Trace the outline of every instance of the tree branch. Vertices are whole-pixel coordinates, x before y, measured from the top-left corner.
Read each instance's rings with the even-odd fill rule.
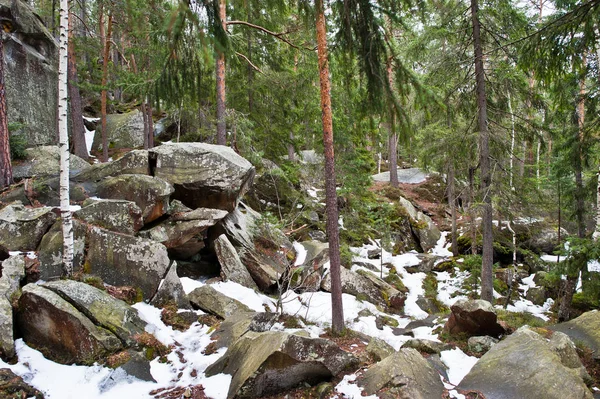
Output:
[[[264,72],[254,64],[251,61],[248,57],[238,52],[235,52],[236,55],[244,59],[253,69],[262,74],[264,74]]]
[[[233,21],[227,21],[226,24],[229,25],[241,25],[249,27],[263,32],[269,35],[274,37],[283,42],[294,48],[302,50],[313,51],[317,48],[312,48],[300,46],[297,45],[288,40],[285,36],[286,32],[279,33],[273,32],[261,26],[257,25],[244,21],[235,20]]]

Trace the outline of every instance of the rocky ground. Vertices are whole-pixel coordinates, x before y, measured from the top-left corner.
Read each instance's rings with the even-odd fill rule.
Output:
[[[446,233],[440,233],[424,205],[398,196],[393,202],[402,209],[413,247],[426,251],[385,251],[378,241],[352,248],[351,267],[342,269],[344,315],[347,331],[343,337],[332,337],[329,328],[331,305],[327,244],[314,239],[295,243],[240,200],[251,186],[268,189],[267,181],[249,163],[226,148],[185,143],[147,151],[134,151],[111,163],[85,168],[72,178],[76,247],[76,280],[59,280],[61,243],[52,172],[55,165],[24,168],[22,182],[0,195],[0,254],[3,258],[0,282],[0,350],[0,397],[92,398],[227,398],[240,397],[398,398],[591,398],[597,390],[600,314],[593,310],[568,323],[553,324],[554,287],[541,266],[534,268],[531,262],[511,275],[506,268],[497,271],[496,304],[471,299],[478,288],[468,258],[452,258],[446,244]],[[322,202],[321,191],[310,186],[300,205],[308,213]],[[285,197],[270,198],[253,189],[248,196],[266,206]],[[515,284],[509,299],[504,291],[514,280]],[[50,171],[47,176],[33,175],[30,170]]]

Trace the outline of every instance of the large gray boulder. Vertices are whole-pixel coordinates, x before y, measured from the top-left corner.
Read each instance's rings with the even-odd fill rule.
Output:
[[[228,212],[223,210],[217,209],[200,208],[186,212],[178,212],[173,214],[167,219],[161,222],[155,226],[140,233],[139,235],[161,243],[167,247],[171,256],[177,259],[186,259],[195,254],[204,247],[204,240],[208,228],[214,225],[226,216]]]
[[[124,302],[113,297],[107,293],[97,288],[81,282],[70,280],[59,280],[44,284],[43,287],[51,290],[70,303],[95,324],[109,331],[118,337],[124,345],[130,346],[135,344],[134,335],[144,333],[146,324],[138,315],[137,311]]]
[[[600,361],[600,311],[596,310],[587,312],[576,318],[567,322],[548,327],[552,330],[561,332],[567,335],[575,342],[580,342],[592,349],[595,359]]]
[[[207,368],[205,372],[208,377],[221,373],[231,374],[232,379],[227,396],[229,398],[258,398],[279,393],[294,387],[302,383],[314,384],[328,380],[358,363],[357,359],[352,355],[342,350],[336,345],[330,341],[318,338],[308,338],[282,332],[248,332],[234,343],[218,361]]]
[[[25,255],[16,255],[10,257],[2,262],[1,266],[0,279],[0,357],[7,359],[12,359],[15,355],[15,351],[13,331],[14,324],[13,321],[13,315],[12,302],[16,299],[16,295],[20,287],[20,282],[25,276]]]
[[[222,234],[214,241],[215,251],[221,267],[221,274],[225,280],[230,280],[249,288],[256,289],[258,288],[255,283],[250,274],[240,259],[234,247],[224,234]]]
[[[261,332],[269,331],[278,318],[277,313],[263,312],[237,312],[223,320],[211,335],[211,339],[214,343],[216,348],[229,347],[248,331]]]
[[[252,311],[249,307],[237,300],[229,297],[219,292],[209,285],[205,285],[195,289],[191,292],[188,295],[190,302],[195,306],[206,312],[213,314],[223,319],[224,319],[240,312],[246,313]]]
[[[458,300],[451,308],[452,312],[444,328],[451,334],[458,334],[463,333],[469,336],[475,336],[488,335],[493,337],[497,337],[505,333],[504,327],[497,323],[497,316],[493,307],[489,302],[482,300]]]
[[[118,114],[109,114],[106,119],[107,133],[107,140],[109,148],[114,149],[131,149],[144,146],[144,124],[142,114],[138,109],[126,113]],[[92,151],[102,151],[102,131],[101,126],[98,125],[92,145]]]
[[[0,209],[0,252],[17,251],[34,251],[37,247],[44,235],[56,220],[56,215],[50,207],[28,208],[17,202]]]
[[[191,309],[190,301],[184,290],[183,286],[177,272],[177,262],[174,261],[170,267],[165,277],[161,282],[155,295],[150,302],[154,307],[162,307],[168,304],[175,303],[179,309]]]
[[[417,210],[412,203],[403,197],[399,197],[399,203],[406,211],[415,223],[411,227],[414,232],[419,239],[420,245],[423,251],[427,251],[435,247],[441,235],[441,233],[431,218],[422,212]]]
[[[248,161],[237,154],[230,147],[199,143],[178,143],[164,145],[151,149],[150,154],[157,163],[153,175],[168,181],[176,188],[173,197],[193,209],[200,207],[220,209],[231,211],[235,209],[240,198],[245,194],[252,182],[256,170]]]
[[[56,127],[56,115],[58,94],[57,87],[58,45],[54,38],[30,6],[22,1],[0,0],[0,17],[4,21],[3,28],[10,30],[10,34],[6,34],[4,46],[6,97],[8,101],[8,122],[17,122],[23,124],[20,134],[24,135],[29,145],[42,145],[55,143],[57,138]]]
[[[565,364],[557,352],[547,340],[527,327],[522,327],[516,332],[492,347],[473,367],[457,387],[464,390],[472,390],[479,391],[488,399],[524,398],[533,399],[556,399],[571,398],[592,399],[592,394],[586,386],[580,374],[579,368],[571,368],[569,363]]]
[[[239,257],[260,290],[267,292],[271,292],[276,290],[278,280],[284,275],[294,257],[294,251],[293,246],[287,237],[278,229],[267,222],[256,212],[242,203],[211,229],[209,238],[212,242],[223,233],[236,249]]]
[[[388,388],[393,397],[417,399],[437,399],[441,398],[444,391],[444,387],[438,373],[415,349],[409,348],[405,348],[387,357],[378,363],[369,368],[358,380],[358,385],[364,387],[364,392],[369,395],[373,395],[384,388]]]
[[[46,281],[53,280],[59,278],[63,275],[63,260],[62,262],[63,246],[62,221],[59,219],[43,237],[38,247],[38,251],[40,278]],[[78,270],[84,263],[85,259],[86,239],[88,226],[76,219],[73,219],[73,247],[74,251],[73,264],[74,270]]]
[[[84,206],[73,214],[74,218],[79,219],[87,223],[113,231],[126,234],[133,235],[142,228],[143,224],[142,211],[134,202],[125,200],[99,199],[90,199],[84,202]]]
[[[17,317],[17,323],[26,343],[42,352],[46,358],[64,364],[76,363],[81,364],[91,364],[122,348],[121,341],[113,334],[104,328],[97,326],[82,313],[56,293],[39,285],[29,284],[24,287],[18,304]]]
[[[13,177],[18,180],[35,176],[46,176],[59,175],[60,169],[59,165],[60,155],[58,146],[42,146],[38,147],[26,149],[25,159],[14,162],[13,169]],[[73,174],[83,171],[91,167],[89,163],[83,159],[71,153],[69,163],[70,173]]]
[[[163,245],[147,239],[120,234],[96,227],[90,227],[88,234],[88,251],[84,271],[99,277],[105,282],[112,285],[121,286],[125,285],[137,287],[142,291],[144,299],[151,299],[155,294],[159,285],[170,265],[167,250]]]
[[[99,183],[97,189],[97,194],[100,198],[133,201],[142,211],[142,217],[145,224],[153,221],[164,215],[168,209],[170,195],[173,193],[173,187],[163,179],[145,175],[127,174],[123,174],[118,176],[106,178]]]

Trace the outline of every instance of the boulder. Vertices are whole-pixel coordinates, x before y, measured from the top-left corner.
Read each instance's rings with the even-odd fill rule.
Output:
[[[195,289],[190,293],[188,295],[190,302],[195,306],[206,312],[213,314],[223,319],[231,316],[239,312],[252,312],[252,310],[242,303],[219,292],[209,285],[205,285]]]
[[[22,289],[23,293],[19,300],[16,320],[25,342],[29,345],[41,351],[46,358],[64,364],[90,364],[122,348],[121,341],[109,331],[96,325],[72,305],[54,292],[39,285],[29,284]]]
[[[107,199],[114,199],[125,200],[134,202],[142,211],[143,222],[146,223],[152,222],[166,213],[168,208],[169,198],[173,191],[173,187],[165,181],[159,178],[144,175],[122,174],[118,176],[106,178],[98,184],[97,193],[99,197]]]
[[[234,152],[230,147],[213,145],[204,143],[178,143],[159,146],[150,150],[150,155],[155,159],[156,165],[154,176],[161,178],[172,184],[175,189],[173,197],[193,209],[201,207],[233,211],[236,207],[240,198],[245,194],[252,182],[255,172],[252,164]]]
[[[488,399],[520,398],[541,399],[583,398],[589,399],[593,397],[577,370],[564,365],[557,353],[545,338],[526,327],[522,327],[516,332],[492,347],[473,367],[457,387],[464,390],[475,390],[480,392]]]
[[[209,237],[210,242],[224,233],[235,248],[241,260],[260,290],[267,292],[274,292],[277,288],[277,282],[289,267],[290,262],[294,257],[293,245],[281,231],[267,222],[256,212],[242,203],[238,207],[211,229]]]
[[[99,199],[89,199],[84,202],[84,206],[73,214],[74,218],[79,219],[85,222],[105,229],[124,234],[133,235],[143,227],[142,211],[134,202],[125,200]]]
[[[404,294],[397,290],[389,284],[378,278],[371,273],[361,270],[357,273],[342,267],[340,271],[342,287],[342,292],[353,295],[362,300],[370,302],[374,304],[389,307],[398,310],[402,310],[404,305],[405,298]],[[329,273],[322,279],[321,288],[327,292],[331,292],[331,277]]]
[[[484,353],[490,350],[492,346],[499,342],[498,339],[488,336],[473,336],[468,339],[468,347],[471,352],[478,353]]]
[[[550,338],[549,343],[554,352],[558,355],[563,366],[576,371],[581,376],[585,383],[589,386],[593,384],[593,381],[583,364],[578,354],[576,346],[570,338],[565,334],[556,330]]]
[[[437,399],[441,398],[444,391],[444,387],[438,373],[415,349],[409,348],[405,348],[387,357],[364,372],[364,374],[358,378],[358,385],[363,387],[365,393],[369,395],[374,395],[383,388],[387,388],[392,397],[418,399]]]
[[[421,272],[424,273],[428,273],[432,272],[437,264],[443,262],[446,258],[435,255],[427,254],[419,254],[418,256],[421,261],[418,265],[405,267],[405,270],[409,273],[417,273]]]
[[[234,247],[224,234],[222,234],[214,241],[215,251],[221,267],[221,275],[224,280],[230,280],[249,288],[256,289],[258,288],[255,283],[250,274],[240,259]]]
[[[427,251],[435,247],[441,236],[441,233],[431,218],[415,208],[410,201],[402,197],[399,197],[398,201],[415,223],[411,226],[413,231],[419,240],[419,243],[423,251]]]
[[[59,177],[45,176],[47,177],[36,177],[24,180],[19,184],[11,186],[0,194],[0,201],[7,203],[11,202],[20,201],[21,203],[38,207],[43,204],[47,206],[60,207],[60,184]],[[90,190],[93,191],[93,187],[86,184],[82,184],[71,181],[69,183],[70,188],[69,190],[70,200],[77,203],[84,201],[89,195]]]
[[[58,146],[42,146],[38,147],[25,149],[25,159],[14,162],[13,169],[13,178],[19,180],[36,176],[46,176],[59,175],[60,169],[59,164],[60,158],[60,154]],[[73,154],[70,154],[69,165],[69,170],[70,174],[75,174],[85,170],[91,167],[89,163],[83,159]]]
[[[142,236],[161,243],[166,246],[171,256],[178,259],[186,259],[194,255],[205,246],[204,241],[206,237],[206,230],[227,215],[227,211],[216,209],[199,208],[192,211],[181,213],[175,213],[170,217],[151,228],[140,232],[140,236]]]
[[[527,292],[526,297],[527,300],[529,300],[536,305],[542,305],[545,303],[547,295],[546,289],[543,287],[530,287]]]
[[[107,141],[110,149],[131,149],[136,147],[140,147],[144,145],[144,124],[142,114],[138,109],[126,113],[118,114],[109,114],[106,118]],[[98,125],[92,145],[92,151],[102,151],[102,131],[101,126]]]
[[[59,219],[43,237],[38,247],[38,251],[40,278],[46,281],[60,278],[63,274],[63,264],[62,260],[63,246],[62,221]],[[73,236],[74,240],[73,245],[74,252],[73,265],[74,270],[79,269],[84,263],[84,259],[86,244],[86,238],[88,226],[76,219],[73,219]]]
[[[191,309],[190,301],[185,292],[182,284],[177,272],[177,262],[174,261],[170,267],[165,277],[161,282],[155,295],[149,303],[158,308],[170,303],[175,303],[179,309]]]
[[[113,297],[104,291],[84,283],[72,280],[57,280],[43,285],[44,288],[50,289],[72,305],[95,324],[109,331],[119,338],[125,345],[130,346],[135,344],[134,335],[144,333],[146,324],[138,315],[137,311],[124,302]]]
[[[301,244],[306,251],[306,256],[302,265],[300,265],[301,270],[301,274],[299,282],[292,285],[295,291],[306,292],[314,292],[319,290],[320,288],[323,277],[326,271],[325,266],[329,261],[329,244],[314,240],[301,242]]]
[[[211,340],[215,342],[215,347],[218,349],[224,347],[229,347],[241,337],[249,331],[258,332],[262,332],[269,331],[278,318],[277,313],[262,312],[258,313],[254,312],[237,312],[230,316],[220,323],[211,335]]]
[[[127,153],[120,158],[111,162],[94,164],[89,168],[77,174],[72,179],[77,182],[97,182],[107,177],[113,177],[122,174],[133,174],[150,175],[149,152],[146,150],[134,150]]]
[[[396,352],[394,348],[385,341],[381,339],[377,338],[371,338],[365,350],[372,356],[374,360],[378,362],[390,356]]]
[[[0,210],[0,252],[17,251],[35,251],[42,238],[56,220],[56,216],[50,207],[27,208],[20,203],[12,203]]]
[[[450,345],[426,339],[413,338],[404,343],[400,348],[411,348],[416,350],[422,353],[438,354],[442,351],[451,349]]]
[[[57,131],[56,127],[58,90],[57,89],[58,43],[29,5],[22,1],[0,0],[0,13],[5,31],[11,31],[6,36],[4,46],[6,97],[9,101],[8,111],[8,121],[21,123],[23,127],[20,131],[29,145],[42,145],[56,143]]]
[[[13,373],[9,368],[2,368],[0,371],[0,397],[9,399],[25,398],[44,399],[44,394],[33,387],[24,382],[22,378]]]
[[[463,333],[469,336],[489,335],[494,337],[498,337],[506,332],[501,325],[497,323],[497,316],[493,307],[489,302],[482,300],[458,300],[451,308],[452,312],[444,328],[447,331],[451,334],[458,334]]]
[[[308,338],[282,332],[248,332],[234,343],[220,359],[206,369],[205,373],[208,377],[221,373],[231,374],[232,379],[227,396],[229,398],[258,398],[279,393],[294,387],[302,383],[306,383],[314,385],[322,381],[326,381],[357,364],[357,359],[352,355],[342,350],[332,342],[321,338]]]
[[[142,238],[129,236],[92,226],[88,233],[88,251],[84,266],[84,272],[96,275],[109,284],[117,286],[129,285],[141,289],[144,299],[151,299],[155,294],[159,285],[170,265],[167,250],[162,244]]]
[[[570,337],[573,342],[580,342],[592,349],[594,355],[594,359],[600,360],[600,313],[597,309],[592,311],[587,312],[576,318],[567,322],[547,327],[554,331],[558,331],[564,333]]]
[[[16,297],[20,288],[20,282],[25,276],[25,256],[20,255],[10,257],[2,262],[0,276],[0,357],[7,359],[12,359],[16,355],[15,351],[13,331],[14,324],[13,321],[13,313],[12,304]]]

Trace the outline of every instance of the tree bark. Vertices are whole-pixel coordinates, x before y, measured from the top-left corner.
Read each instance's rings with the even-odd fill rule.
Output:
[[[390,104],[389,108],[390,116],[390,131],[388,147],[389,149],[389,159],[390,181],[391,187],[399,187],[398,175],[397,148],[397,138],[395,122],[395,116],[396,116],[393,105],[393,99],[390,99]],[[387,61],[387,76],[389,85],[391,91],[393,86],[393,73],[392,58],[390,57]]]
[[[481,281],[481,299],[491,302],[493,301],[493,244],[492,221],[492,206],[490,190],[491,182],[491,175],[489,145],[489,133],[487,123],[487,107],[485,81],[483,59],[483,54],[480,31],[478,0],[471,0],[471,7],[473,27],[473,35],[475,62],[476,86],[477,97],[479,138],[480,152],[481,186],[483,209],[482,221],[483,241]]]
[[[4,64],[4,34],[2,31],[0,34],[0,189],[4,188],[13,183],[13,177],[11,160],[7,113],[6,89],[5,86],[4,73],[5,69]]]
[[[331,282],[332,308],[332,330],[336,335],[344,330],[344,322],[341,285],[338,217],[333,136],[332,114],[330,93],[331,85],[329,74],[328,55],[326,29],[323,0],[316,0],[316,27],[318,62],[320,85],[323,134],[325,165],[325,172],[327,228],[329,247]]]
[[[106,120],[107,116],[107,88],[106,88],[108,81],[108,67],[110,51],[110,44],[112,28],[112,15],[109,14],[107,23],[106,34],[104,26],[103,6],[100,10],[99,26],[100,30],[100,35],[103,41],[103,54],[102,77],[101,86],[102,84],[101,99],[101,118],[102,140],[102,146],[103,150],[102,155],[102,162],[108,162],[108,145],[107,124]]]
[[[72,135],[72,153],[83,159],[88,160],[89,156],[86,143],[85,128],[83,121],[81,98],[78,86],[78,77],[73,39],[74,28],[73,27],[73,18],[69,17],[69,24],[68,59],[68,91],[70,99],[70,112]]]
[[[143,139],[144,137],[143,146],[144,150],[146,150],[149,148],[149,144],[148,140],[149,136],[148,131],[149,127],[147,118],[146,103],[142,102],[140,109],[142,115],[143,123]]]
[[[152,113],[153,115],[152,108],[152,107],[149,100],[148,102],[147,100],[146,105],[147,120],[148,128],[148,132],[147,130],[148,138],[148,147],[153,149],[154,145],[154,131]]]
[[[226,122],[225,118],[226,108],[226,98],[225,75],[225,55],[223,51],[218,50],[217,52],[218,56],[216,62],[216,108],[217,130],[217,144],[222,145],[227,145],[226,130]],[[226,0],[219,0],[219,13],[223,29],[226,29]]]
[[[454,163],[452,158],[449,163],[448,172],[448,202],[450,207],[452,228],[451,229],[452,252],[454,257],[459,256],[457,238],[458,240],[457,227],[456,202],[455,193],[455,176]]]
[[[69,157],[70,159],[68,136],[68,68],[68,50],[69,4],[69,0],[60,0],[60,7],[59,61],[58,78],[58,119],[60,162],[59,188],[60,206],[60,210],[62,222],[63,244],[63,271],[66,276],[71,276],[73,272],[73,229],[70,206],[69,185]]]

